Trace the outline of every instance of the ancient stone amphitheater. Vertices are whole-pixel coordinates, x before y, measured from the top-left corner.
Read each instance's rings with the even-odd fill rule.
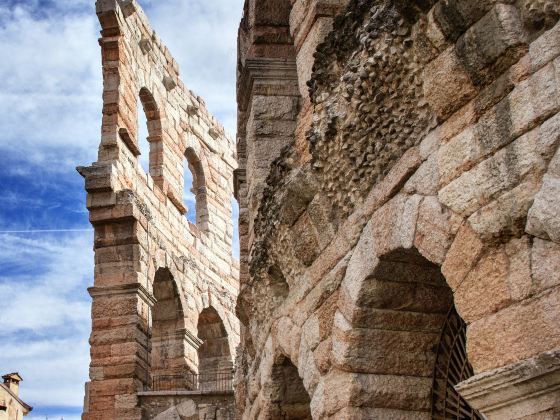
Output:
[[[91,222],[95,229],[95,280],[93,288],[90,380],[87,384],[83,420],[142,419],[500,419],[560,420],[560,2],[556,0],[246,0],[238,38],[238,125],[236,146],[206,109],[203,100],[187,89],[179,79],[178,65],[155,33],[136,0],[97,0],[104,83],[103,127],[97,163],[77,169],[84,176]],[[197,224],[187,222],[183,200],[183,161],[192,170]],[[138,114],[145,114],[149,135],[149,175],[139,165]],[[239,200],[240,262],[232,258],[231,194]]]

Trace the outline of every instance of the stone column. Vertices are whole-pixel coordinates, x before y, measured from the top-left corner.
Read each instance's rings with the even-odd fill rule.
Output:
[[[93,287],[88,290],[93,299],[92,308],[92,332],[90,338],[91,351],[90,380],[86,387],[86,402],[82,418],[86,420],[101,419],[141,419],[141,413],[137,399],[137,392],[143,390],[149,379],[149,351],[148,322],[149,312],[155,301],[149,292],[141,285],[137,283],[99,287]]]
[[[457,391],[468,401],[470,405],[486,415],[489,420],[512,420],[516,419],[545,420],[560,418],[560,350],[555,350],[497,369],[479,374],[461,383],[456,386]]]
[[[141,413],[137,403],[137,392],[143,390],[149,381],[149,345],[150,313],[155,301],[150,289],[147,272],[147,251],[144,247],[142,239],[147,237],[148,224],[151,216],[141,205],[133,192],[129,190],[114,192],[117,188],[116,183],[120,175],[116,165],[108,164],[95,164],[90,167],[80,167],[79,171],[84,177],[88,194],[86,202],[95,231],[94,242],[95,260],[94,287],[88,289],[92,299],[92,317],[90,381],[87,385],[83,419],[140,419]]]
[[[280,156],[282,149],[293,142],[299,108],[299,90],[297,84],[297,73],[295,59],[275,59],[253,58],[245,61],[241,83],[245,86],[240,90],[247,96],[239,98],[245,107],[246,120],[243,129],[245,136],[243,143],[244,152],[247,157],[245,171],[246,179],[248,179],[246,201],[248,208],[248,227],[251,232],[254,217],[258,208],[266,182],[273,161]],[[251,237],[248,245],[250,249]]]

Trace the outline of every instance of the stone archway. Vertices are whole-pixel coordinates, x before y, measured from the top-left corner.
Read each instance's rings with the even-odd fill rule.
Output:
[[[268,418],[274,418],[290,420],[311,420],[310,397],[304,386],[302,378],[299,375],[297,368],[287,356],[280,356],[276,363],[272,366],[269,391],[271,392],[269,397],[270,403],[267,408]]]
[[[355,406],[354,401],[361,401],[359,408],[364,415],[379,416],[384,415],[405,416],[421,419],[476,419],[480,418],[456,392],[453,387],[472,373],[466,354],[465,331],[464,323],[454,309],[452,292],[438,266],[425,258],[415,247],[394,249],[379,257],[372,271],[359,284],[354,302],[346,307],[341,303],[342,312],[338,314],[339,320],[343,318],[351,322],[346,330],[336,332],[337,366],[342,371],[353,372],[351,380],[357,385],[349,395],[348,406]],[[457,354],[461,354],[463,366],[453,366],[459,370],[469,367],[458,376],[444,369],[457,363]],[[454,322],[456,328],[451,331],[452,339],[461,338],[462,342],[449,344],[449,322]],[[458,352],[450,357],[447,353],[451,351]],[[449,314],[456,315],[450,319]]]
[[[206,176],[203,162],[193,147],[187,147],[185,154],[187,165],[192,177],[192,186],[191,191],[195,199],[195,215],[196,225],[203,230],[207,230],[208,226],[209,214],[208,210],[207,197]]]
[[[153,291],[156,302],[152,309],[151,340],[151,348],[150,359],[152,382],[157,387],[164,387],[167,382],[175,383],[183,378],[187,368],[187,363],[185,355],[185,324],[183,308],[179,291],[172,274],[168,269],[160,268],[156,273],[154,278]]]
[[[198,357],[199,387],[202,389],[230,389],[231,385],[233,364],[230,350],[229,339],[226,329],[221,318],[216,310],[211,306],[206,308],[200,313],[198,321],[198,338],[203,342],[198,349]]]

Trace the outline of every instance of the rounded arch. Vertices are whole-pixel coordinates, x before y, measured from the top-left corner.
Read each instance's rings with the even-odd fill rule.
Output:
[[[371,410],[405,410],[421,417],[433,412],[434,418],[455,419],[477,419],[481,418],[455,390],[454,385],[468,378],[473,372],[468,361],[466,350],[466,325],[455,310],[452,291],[443,275],[439,266],[422,255],[415,246],[411,245],[407,247],[394,247],[376,258],[370,270],[354,286],[354,297],[350,299],[348,291],[344,292],[346,301],[340,304],[337,316],[339,326],[345,325],[344,331],[339,328],[335,335],[336,346],[339,350],[335,363],[342,370],[361,373],[364,381],[378,382],[383,376],[384,386],[392,394],[391,398],[379,399],[375,397],[376,391],[363,387],[358,390],[360,399],[367,400]]]
[[[142,87],[139,91],[139,98],[145,115],[148,122],[148,130],[151,135],[161,135],[161,127],[156,124],[150,124],[150,122],[157,121],[161,120],[161,113],[158,105],[153,95],[150,90],[146,87]]]
[[[180,290],[170,270],[166,268],[159,268],[155,273],[153,285],[153,294],[156,301],[151,311],[151,340],[150,363],[153,381],[161,382],[162,378],[170,377],[187,371],[187,363],[184,338],[186,329],[184,308]]]
[[[186,159],[187,165],[192,178],[192,186],[191,191],[194,196],[195,206],[195,216],[196,224],[199,228],[206,229],[208,226],[208,220],[209,218],[207,192],[208,194],[206,175],[205,164],[200,157],[200,153],[196,152],[194,147],[189,145],[186,149],[184,154]]]
[[[199,362],[199,373],[231,370],[232,366],[232,357],[230,349],[229,335],[221,317],[212,305],[202,310],[199,316],[197,326],[197,334],[202,343],[198,350]]]
[[[297,368],[287,356],[279,355],[276,359],[271,369],[269,383],[267,389],[268,397],[270,404],[267,404],[267,409],[266,418],[274,418],[296,420],[312,420],[310,404],[311,399],[298,372]]]
[[[163,122],[163,115],[160,107],[151,90],[148,87],[144,86],[139,89],[137,104],[137,121],[138,119],[136,142],[138,146],[138,152],[140,164],[145,170],[151,174],[154,179],[158,178],[157,174],[163,158],[162,139],[163,130],[162,126]],[[143,120],[141,109],[145,117]]]

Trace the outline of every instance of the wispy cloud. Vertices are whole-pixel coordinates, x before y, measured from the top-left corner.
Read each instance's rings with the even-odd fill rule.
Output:
[[[97,39],[98,27],[92,1],[86,8],[84,1],[67,9],[58,8],[53,1],[51,9],[40,2],[33,1],[0,4],[0,52],[5,59],[0,64],[0,78],[3,82],[0,88],[0,151],[5,157],[20,158],[30,164],[42,164],[45,168],[56,172],[68,170],[81,160],[93,160],[98,142],[101,104],[101,80]]]
[[[0,293],[3,303],[0,315],[0,367],[5,370],[21,371],[25,381],[22,387],[22,397],[33,405],[80,406],[83,398],[83,385],[86,380],[89,358],[87,338],[91,327],[90,314],[90,302],[85,288],[92,283],[93,271],[92,232],[68,234],[24,235],[0,234]]]
[[[236,75],[237,31],[243,8],[243,0],[168,0],[164,2],[153,0],[139,0],[140,4],[145,8],[152,25],[179,63],[182,79],[188,87],[204,98],[208,107],[224,125],[231,135],[235,135],[236,123],[235,80]]]

